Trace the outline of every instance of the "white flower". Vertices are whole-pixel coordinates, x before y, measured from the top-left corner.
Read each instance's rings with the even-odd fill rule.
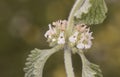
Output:
[[[87,44],[84,44],[84,48],[87,49],[91,48],[92,44],[92,41],[90,39]]]
[[[83,43],[79,43],[78,45],[77,43],[77,48],[80,49],[84,49],[84,44]]]
[[[77,30],[73,35],[69,37],[69,40],[71,43],[75,43],[77,41],[77,37],[79,33]]]
[[[49,29],[45,34],[44,36],[47,38],[51,38],[51,31]]]
[[[90,28],[86,29],[86,32],[82,33],[81,36],[82,37],[86,38],[84,39],[89,39],[90,40],[95,38],[92,37],[92,33],[94,32],[89,32],[90,30]]]
[[[81,36],[80,40],[77,45],[77,48],[82,49],[87,49],[91,48],[92,44],[92,41],[91,40],[93,39],[92,34],[92,32],[89,32],[89,27],[86,32],[82,33]]]
[[[58,44],[65,44],[64,32],[61,32],[58,38]]]
[[[56,34],[56,32],[55,28],[52,28],[51,24],[47,25],[49,26],[49,30],[46,32],[44,36],[47,38],[51,38],[52,36],[52,35]]]

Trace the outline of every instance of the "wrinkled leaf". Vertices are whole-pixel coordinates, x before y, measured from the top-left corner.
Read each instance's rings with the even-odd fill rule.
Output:
[[[77,53],[81,56],[82,62],[82,66],[83,64],[82,69],[82,77],[103,77],[102,73],[99,66],[88,61],[84,55],[84,53],[82,52]]]
[[[48,58],[54,53],[60,50],[60,46],[57,46],[51,49],[47,49],[43,50],[36,49],[32,50],[30,55],[28,55],[27,61],[25,65],[27,66],[24,68],[25,73],[25,77],[42,77],[42,74],[44,66]]]
[[[74,20],[75,18],[75,23],[84,23],[88,25],[97,24],[99,24],[103,22],[106,17],[107,9],[106,5],[104,0],[84,0],[82,3],[82,4],[78,10],[75,14],[74,17],[75,17]]]

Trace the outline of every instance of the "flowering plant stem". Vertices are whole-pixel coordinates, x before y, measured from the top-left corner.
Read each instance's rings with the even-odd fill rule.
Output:
[[[65,61],[64,59],[65,63],[65,67],[67,75],[67,77],[74,77],[74,74],[72,64],[71,51],[69,47],[67,46],[65,46],[64,53],[64,57]],[[66,32],[67,37],[65,38],[69,38],[70,34],[71,35],[74,23],[74,15],[75,13],[79,8],[82,4],[82,2],[85,0],[77,0],[72,9],[68,18],[68,26]]]
[[[64,49],[64,55],[65,67],[67,75],[67,77],[74,77],[74,74],[72,64],[71,52],[70,48],[66,46]]]
[[[51,55],[59,50],[64,48],[64,59],[65,67],[67,75],[67,77],[75,77],[72,65],[72,53],[77,53],[81,57],[82,63],[82,77],[103,77],[102,73],[98,65],[92,63],[88,61],[84,54],[82,50],[91,48],[92,44],[92,38],[93,40],[92,33],[91,31],[90,33],[90,28],[87,27],[87,25],[96,24],[100,23],[105,19],[105,15],[107,11],[107,9],[104,0],[76,0],[76,1],[72,9],[68,18],[68,21],[64,20],[60,20],[48,25],[49,26],[49,30],[47,30],[44,36],[49,40],[46,41],[48,41],[50,46],[54,48],[50,49],[48,49],[42,50],[38,49],[34,49],[28,57],[27,60],[26,64],[26,68],[24,69],[25,73],[25,77],[42,77],[42,72],[45,64],[47,60]]]
[[[68,39],[70,35],[71,35],[74,23],[74,16],[75,12],[79,9],[82,4],[84,0],[77,0],[74,5],[72,9],[71,10],[70,14],[68,18],[68,26],[66,31],[67,33],[67,34]]]

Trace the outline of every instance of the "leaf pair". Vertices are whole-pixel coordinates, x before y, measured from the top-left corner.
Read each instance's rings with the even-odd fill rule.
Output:
[[[59,46],[57,46],[51,49],[42,50],[36,49],[32,50],[30,55],[28,56],[26,64],[26,68],[24,68],[25,73],[25,77],[42,77],[43,69],[46,62],[49,57],[53,54],[61,49],[61,47]],[[89,62],[84,55],[83,51],[80,52],[80,50],[78,53],[80,56],[82,60],[82,77],[103,77],[102,74],[102,73],[98,65],[94,64]]]

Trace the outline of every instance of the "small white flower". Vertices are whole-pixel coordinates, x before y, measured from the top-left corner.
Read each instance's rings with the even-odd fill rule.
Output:
[[[90,41],[89,39],[88,44],[84,44],[84,48],[87,49],[91,48],[92,44],[91,39]]]
[[[75,43],[77,41],[77,37],[79,33],[77,30],[70,38],[69,36],[69,40],[71,43]]]
[[[47,38],[51,38],[52,36],[52,35],[56,34],[56,32],[55,28],[52,28],[51,24],[47,25],[49,26],[49,30],[46,32],[44,36]]]
[[[58,38],[58,44],[65,44],[64,32],[61,32]]]
[[[51,33],[51,35],[55,34],[56,32],[55,28],[52,28],[51,24],[47,25],[49,26],[49,29]]]
[[[93,40],[92,33],[91,31],[90,33],[88,28],[87,31],[81,34],[81,37],[79,43],[77,44],[77,48],[82,49],[87,49],[91,48],[92,44],[92,40],[91,42],[92,38]]]
[[[77,43],[77,48],[80,49],[84,49],[84,44],[83,43],[79,43],[78,45]]]
[[[95,38],[92,37],[92,33],[94,32],[90,32],[89,33],[90,29],[89,27],[86,31],[87,32],[82,33],[81,36],[82,37],[86,38],[84,39],[89,39],[90,40]]]
[[[45,34],[44,36],[47,38],[51,38],[51,31],[49,29]]]

